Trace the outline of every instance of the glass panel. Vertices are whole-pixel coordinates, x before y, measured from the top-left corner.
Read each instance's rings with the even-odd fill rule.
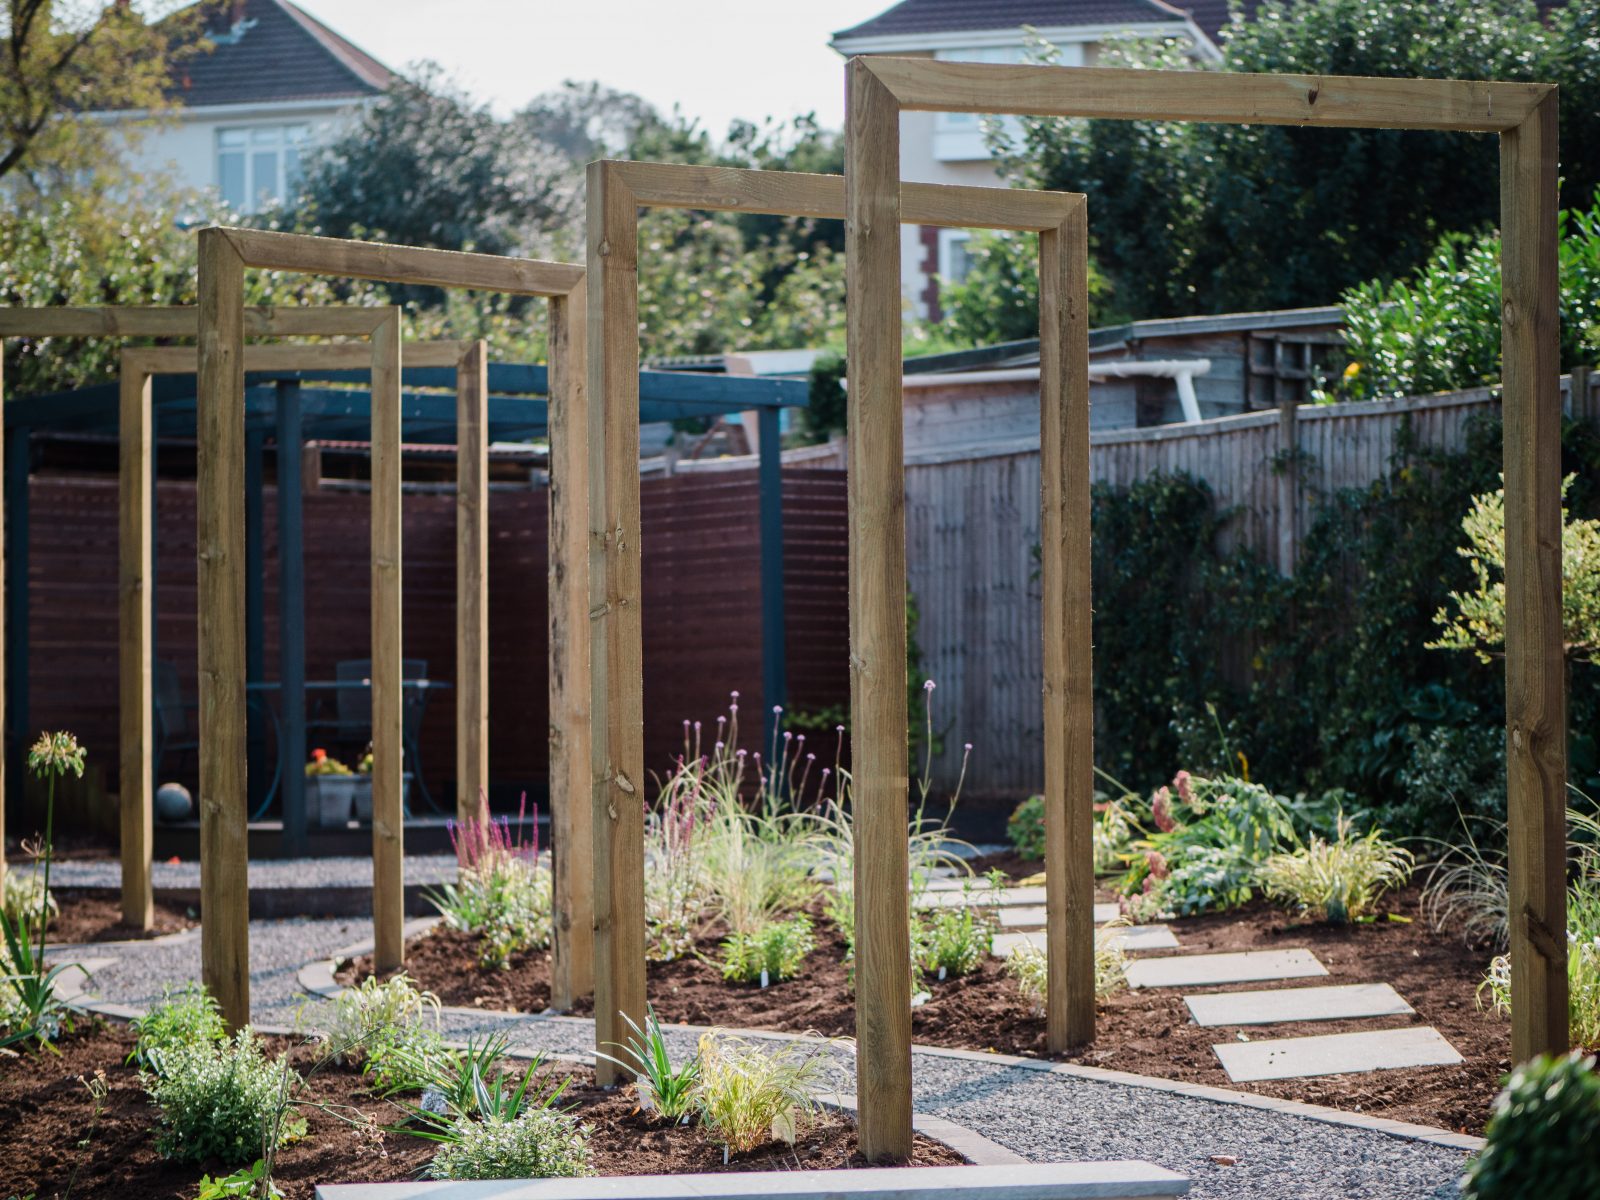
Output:
[[[246,131],[239,129],[231,129],[218,131],[218,147],[232,147],[243,146],[246,142]]]
[[[275,145],[280,141],[282,130],[276,127],[257,127],[251,131],[251,142],[255,145]]]
[[[219,191],[224,202],[235,210],[243,210],[246,198],[245,167],[245,158],[242,153],[234,152],[219,153],[217,162]]]
[[[278,169],[278,155],[276,151],[269,150],[252,153],[252,198],[258,203],[274,201],[279,198]]]
[[[285,126],[284,133],[285,141],[290,144],[300,144],[310,139],[310,127],[307,123]]]

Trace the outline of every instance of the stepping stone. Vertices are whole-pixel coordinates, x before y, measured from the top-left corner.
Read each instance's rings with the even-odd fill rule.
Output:
[[[1342,1074],[1460,1063],[1463,1057],[1431,1025],[1408,1028],[1222,1044],[1213,1047],[1231,1081],[1247,1082]]]
[[[1128,984],[1132,988],[1151,987],[1202,986],[1322,976],[1328,971],[1308,949],[1296,949],[1188,955],[1141,959],[1128,965]]]
[[[955,907],[1005,907],[1029,905],[1043,905],[1046,899],[1044,886],[1019,887],[996,889],[989,887],[985,881],[977,881],[968,894],[959,888],[930,891],[918,897],[916,903],[918,908]]]
[[[1127,951],[1163,949],[1178,949],[1179,943],[1167,925],[1147,925],[1145,926],[1117,927],[1106,932]],[[1032,944],[1044,947],[1044,931],[1022,932],[1000,933],[994,937],[992,954],[996,957],[1005,958],[1019,945]]]
[[[896,1200],[1138,1200],[1185,1195],[1191,1186],[1188,1177],[1146,1162],[1122,1159],[1117,1161],[782,1171],[509,1180],[446,1184],[434,1181],[375,1184],[321,1184],[315,1189],[319,1200],[436,1200],[447,1195],[483,1200],[838,1200],[849,1196]]]
[[[1233,992],[1186,996],[1184,1000],[1197,1024],[1202,1027],[1256,1025],[1286,1022],[1359,1018],[1411,1014],[1414,1010],[1389,984],[1381,983],[1294,988],[1278,990]]]
[[[1004,907],[999,908],[999,922],[1002,928],[1023,929],[1043,929],[1046,925],[1046,907],[1042,904],[1037,905]],[[1119,906],[1114,903],[1095,903],[1093,919],[1096,924],[1103,924],[1117,918],[1120,914]]]

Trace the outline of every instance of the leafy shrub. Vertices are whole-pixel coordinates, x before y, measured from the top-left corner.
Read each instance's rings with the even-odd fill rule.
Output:
[[[713,1137],[733,1153],[748,1151],[772,1139],[793,1143],[800,1119],[816,1110],[813,1091],[830,1073],[826,1048],[789,1041],[761,1049],[740,1038],[724,1036],[714,1031],[702,1036],[699,1043],[701,1077],[695,1098],[702,1122]]]
[[[550,872],[539,859],[537,840],[526,847],[510,835],[507,821],[465,821],[452,827],[451,834],[460,864],[457,881],[426,893],[429,900],[451,926],[477,935],[482,965],[506,969],[513,954],[548,946],[552,932],[553,910],[553,882]]]
[[[355,987],[346,988],[337,998],[327,1022],[327,1045],[335,1058],[349,1057],[363,1061],[364,1070],[380,1090],[404,1089],[416,1083],[420,1074],[425,1074],[430,1060],[444,1051],[438,1028],[440,1002],[433,993],[419,990],[403,972],[384,982],[370,975]]]
[[[1518,1200],[1535,1194],[1543,1200],[1590,1200],[1600,1192],[1600,1082],[1594,1059],[1574,1052],[1562,1058],[1541,1057],[1514,1070],[1496,1099],[1486,1133],[1486,1147],[1472,1162],[1462,1183],[1463,1200]]]
[[[995,929],[992,921],[971,904],[958,907],[941,908],[913,920],[921,923],[915,939],[921,970],[935,974],[940,979],[969,974],[977,969],[991,951]],[[972,899],[969,884],[967,899]]]
[[[804,958],[816,947],[810,920],[802,914],[785,921],[772,922],[751,933],[735,932],[724,940],[722,973],[725,980],[744,983],[784,981],[797,975]]]
[[[1096,873],[1110,872],[1118,867],[1134,831],[1133,821],[1125,799],[1113,799],[1100,792],[1096,792],[1094,825],[1092,830]],[[1033,795],[1018,805],[1008,821],[1008,835],[1013,846],[1021,856],[1040,860],[1045,856],[1044,801],[1043,795]]]
[[[1115,931],[1127,927],[1127,921],[1120,919],[1097,927],[1095,934],[1094,965],[1096,998],[1105,999],[1127,986],[1126,972],[1128,961],[1123,945],[1123,938]],[[1037,1012],[1043,1012],[1048,990],[1048,957],[1044,947],[1028,942],[1020,945],[1008,956],[1005,964],[1007,973],[1015,981],[1024,1000]]]
[[[682,1067],[673,1067],[662,1028],[653,1008],[648,1007],[646,1029],[641,1031],[627,1014],[620,1014],[633,1033],[626,1044],[620,1047],[621,1057],[599,1052],[599,1057],[637,1073],[637,1088],[642,1108],[655,1110],[665,1120],[676,1122],[685,1118],[694,1109],[701,1073],[699,1055],[692,1056]]]
[[[54,896],[46,889],[43,877],[35,871],[26,872],[13,868],[5,871],[0,878],[0,909],[13,924],[28,927],[37,925],[47,907],[51,920],[59,915],[59,907]]]
[[[278,1128],[280,1144],[303,1132],[304,1121],[278,1122],[280,1105],[286,1092],[299,1081],[285,1059],[268,1060],[252,1031],[245,1027],[230,1041],[174,1042],[159,1051],[160,1072],[141,1072],[141,1083],[161,1113],[162,1128],[156,1143],[163,1157],[196,1163],[215,1157],[229,1164],[245,1164],[259,1157],[271,1130]]]
[[[1340,814],[1336,839],[1329,841],[1314,834],[1307,845],[1287,854],[1277,854],[1268,859],[1261,871],[1262,886],[1269,897],[1293,903],[1301,913],[1313,913],[1326,922],[1342,924],[1370,915],[1379,897],[1387,890],[1404,886],[1414,869],[1412,853],[1384,839],[1376,827],[1362,837],[1354,836],[1351,822]]]
[[[1045,853],[1044,798],[1041,794],[1035,794],[1020,803],[1008,819],[1007,832],[1013,848],[1025,858],[1042,859]]]
[[[163,1073],[161,1062],[163,1055],[173,1047],[194,1044],[216,1044],[226,1039],[226,1028],[217,1002],[202,985],[190,982],[174,992],[170,987],[164,990],[163,999],[147,1013],[131,1022],[138,1039],[129,1060],[138,1063],[141,1068],[156,1074]]]
[[[511,1120],[494,1119],[486,1120],[457,1119],[452,1125],[449,1136],[425,1172],[432,1179],[471,1180],[578,1177],[595,1174],[590,1161],[587,1132],[572,1115],[554,1108],[536,1107],[527,1109]]]

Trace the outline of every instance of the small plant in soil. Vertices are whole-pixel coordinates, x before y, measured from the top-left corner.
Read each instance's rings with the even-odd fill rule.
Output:
[[[816,947],[810,920],[802,914],[786,920],[765,924],[752,933],[733,932],[722,944],[723,961],[721,969],[724,979],[732,982],[770,984],[794,978],[799,972],[804,959]]]
[[[965,975],[977,970],[992,949],[995,929],[993,921],[974,907],[974,902],[958,908],[942,908],[921,917],[913,916],[913,921],[920,926],[914,939],[921,969],[940,980]],[[975,902],[972,885],[969,880],[964,887],[964,899]]]
[[[749,1151],[771,1139],[793,1144],[801,1121],[816,1111],[815,1091],[831,1076],[827,1047],[785,1042],[768,1048],[712,1031],[699,1040],[700,1079],[695,1102],[704,1127],[730,1153]]]
[[[573,1116],[556,1109],[534,1107],[511,1119],[459,1120],[450,1126],[450,1135],[425,1171],[429,1179],[476,1180],[579,1177],[595,1174],[590,1159],[587,1132]]]
[[[403,972],[384,982],[370,975],[358,985],[344,990],[333,1004],[325,1042],[336,1058],[351,1054],[364,1057],[363,1068],[380,1090],[403,1088],[415,1083],[419,1072],[427,1072],[427,1062],[444,1050],[438,1030],[441,1003],[432,992],[420,991]]]
[[[165,1052],[176,1046],[221,1043],[226,1037],[226,1028],[217,1002],[200,984],[190,983],[175,991],[169,987],[164,991],[163,1000],[131,1023],[138,1040],[128,1060],[154,1075],[162,1073],[161,1061]]]
[[[1343,924],[1370,917],[1383,893],[1403,887],[1411,877],[1415,860],[1410,852],[1385,839],[1376,827],[1363,836],[1355,835],[1351,822],[1342,813],[1338,816],[1336,837],[1330,841],[1313,834],[1307,844],[1289,853],[1273,855],[1261,868],[1261,881],[1268,898],[1293,905],[1297,911],[1334,924]]]
[[[450,926],[479,936],[481,962],[487,967],[508,968],[513,954],[548,946],[551,937],[553,885],[550,872],[539,859],[537,832],[529,845],[510,833],[508,820],[450,822],[450,832],[459,863],[458,881],[429,891],[426,896]],[[527,818],[527,802],[524,794],[521,818]],[[537,808],[533,827],[537,830]]]
[[[275,1147],[304,1131],[303,1119],[283,1120],[279,1101],[298,1080],[284,1056],[269,1060],[251,1029],[245,1028],[231,1041],[178,1042],[159,1048],[154,1057],[159,1070],[141,1072],[141,1083],[162,1116],[157,1145],[162,1156],[196,1164],[214,1157],[231,1164],[246,1164],[261,1154],[264,1145]]]
[[[28,927],[38,924],[43,915],[53,921],[59,914],[59,907],[54,896],[46,890],[42,875],[36,870],[24,871],[10,868],[0,879],[0,909],[15,926]]]
[[[675,1123],[686,1121],[695,1108],[701,1076],[701,1066],[698,1054],[692,1056],[680,1067],[673,1066],[662,1028],[653,1008],[648,1007],[646,1029],[641,1031],[627,1014],[620,1014],[633,1033],[625,1044],[619,1047],[620,1057],[602,1052],[597,1056],[638,1074],[636,1086],[642,1108],[658,1113],[662,1119]]]
[[[1104,999],[1126,988],[1128,962],[1118,930],[1127,927],[1128,923],[1124,918],[1099,926],[1095,932],[1094,965],[1096,998]],[[1044,947],[1025,942],[1013,950],[1006,960],[1006,971],[1016,983],[1022,997],[1036,1015],[1044,1010],[1048,985],[1048,957]]]
[[[1600,1193],[1600,1087],[1595,1058],[1574,1052],[1562,1058],[1543,1056],[1514,1070],[1496,1101],[1487,1129],[1485,1149],[1472,1162],[1462,1183],[1463,1200],[1517,1200],[1535,1194],[1543,1200],[1589,1200]]]

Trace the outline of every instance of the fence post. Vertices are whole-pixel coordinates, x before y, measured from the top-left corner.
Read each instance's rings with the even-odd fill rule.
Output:
[[[1600,406],[1590,392],[1591,382],[1591,367],[1582,364],[1573,366],[1570,370],[1569,410],[1573,420],[1581,422],[1595,422],[1600,415]]]
[[[1297,401],[1292,397],[1284,397],[1279,402],[1279,435],[1277,507],[1278,511],[1278,537],[1277,556],[1279,574],[1286,578],[1293,575],[1298,557],[1299,495],[1299,462],[1297,432]]]

